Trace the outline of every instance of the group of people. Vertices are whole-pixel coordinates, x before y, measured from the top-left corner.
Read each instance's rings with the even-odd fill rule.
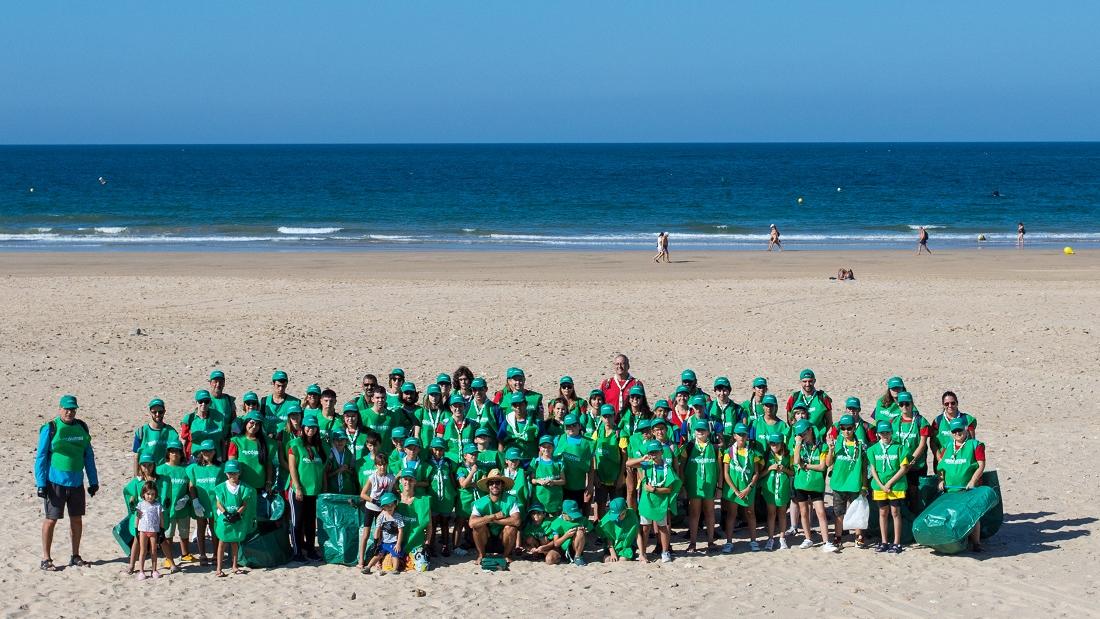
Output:
[[[848,397],[838,411],[809,368],[799,374],[799,389],[777,398],[763,376],[749,381],[746,399],[734,401],[732,381],[719,375],[704,392],[694,371],[686,369],[668,396],[656,393],[631,374],[626,355],[615,356],[612,374],[582,395],[572,377],[562,375],[551,398],[528,388],[524,370],[510,367],[497,391],[464,365],[420,389],[395,367],[382,385],[374,374],[363,375],[360,393],[341,404],[334,390],[310,383],[301,398],[288,393],[289,375],[276,370],[267,395],[246,392],[238,399],[225,393],[225,373],[215,369],[175,427],[166,421],[167,404],[158,397],[148,402],[148,417],[133,433],[133,478],[122,488],[133,541],[128,570],[139,578],[160,577],[159,552],[169,573],[183,563],[214,564],[216,577],[240,572],[238,547],[255,529],[259,499],[281,495],[287,503],[293,562],[317,561],[317,505],[320,494],[344,495],[362,511],[358,563],[362,572],[429,569],[431,557],[476,554],[479,565],[522,558],[585,565],[585,551],[602,551],[602,561],[642,560],[672,561],[672,527],[684,529],[687,553],[788,549],[788,536],[802,532],[800,547],[836,552],[845,544],[844,514],[855,501],[869,499],[878,504],[879,538],[877,546],[862,529],[851,531],[854,546],[901,553],[902,505],[916,500],[916,485],[931,465],[943,492],[965,491],[979,484],[985,468],[984,444],[976,440],[976,418],[960,411],[953,391],[942,394],[939,413],[924,416],[900,377],[891,377],[868,415],[858,397]],[[72,566],[80,566],[80,520],[85,510],[84,474],[89,497],[100,489],[89,429],[77,416],[77,398],[64,395],[56,418],[41,428],[34,471],[45,509],[42,570],[56,569],[50,554],[54,527],[66,509],[73,524]],[[825,489],[831,489],[833,518],[826,518]],[[970,536],[975,550],[980,550],[978,529]]]

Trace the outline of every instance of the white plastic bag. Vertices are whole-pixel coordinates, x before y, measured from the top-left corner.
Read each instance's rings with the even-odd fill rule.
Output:
[[[869,517],[869,503],[865,494],[861,494],[854,500],[848,504],[843,521],[843,526],[844,530],[865,529],[868,527]]]

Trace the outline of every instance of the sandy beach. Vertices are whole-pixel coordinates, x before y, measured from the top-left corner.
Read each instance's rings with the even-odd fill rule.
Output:
[[[6,376],[0,422],[8,449],[0,451],[0,511],[10,524],[4,541],[3,616],[146,613],[145,597],[153,594],[187,617],[235,613],[299,616],[345,611],[400,615],[566,615],[718,616],[811,613],[827,616],[1082,616],[1099,614],[1100,545],[1090,537],[1100,531],[1094,506],[1100,463],[1090,457],[1099,438],[1100,251],[1082,251],[1070,257],[1054,250],[945,251],[917,258],[910,252],[676,252],[670,265],[652,264],[649,253],[482,252],[248,253],[0,253],[0,359]],[[552,394],[559,376],[568,372],[585,392],[607,375],[615,352],[629,354],[633,373],[659,394],[671,391],[682,368],[694,368],[707,390],[716,375],[730,376],[738,402],[747,396],[752,376],[766,376],[776,394],[796,389],[799,369],[811,367],[834,400],[856,394],[871,408],[888,376],[901,374],[924,414],[935,415],[943,390],[957,391],[962,410],[973,414],[1003,488],[1006,523],[980,556],[938,556],[917,547],[893,557],[848,547],[836,556],[805,550],[683,558],[666,565],[616,564],[576,568],[517,563],[509,573],[481,573],[469,562],[451,560],[427,573],[366,578],[351,568],[309,565],[217,579],[196,566],[153,584],[121,575],[125,563],[109,531],[124,511],[120,487],[128,480],[132,431],[146,419],[145,404],[154,394],[167,400],[167,421],[175,426],[212,368],[225,370],[228,394],[267,393],[273,368],[288,370],[293,395],[315,381],[350,400],[362,374],[401,366],[418,385],[465,363],[497,389],[510,365],[526,369],[529,388]],[[54,413],[60,393],[77,394],[97,452],[102,490],[89,504],[82,555],[94,566],[46,574],[38,571],[41,507],[31,475],[36,432]],[[59,523],[53,556],[61,565],[69,555],[67,520]],[[856,282],[830,281],[840,266],[854,269]]]

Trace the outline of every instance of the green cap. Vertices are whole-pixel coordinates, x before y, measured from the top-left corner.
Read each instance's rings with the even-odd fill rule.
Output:
[[[342,407],[342,414],[346,415],[352,413],[358,414],[358,409],[357,405],[353,402],[346,402]]]
[[[467,403],[465,399],[461,395],[457,393],[453,393],[450,397],[448,402],[449,406],[453,406],[457,405],[459,406],[466,407]]]
[[[559,386],[568,384],[573,386],[574,382],[573,377],[567,376],[562,376],[559,380]]]
[[[667,420],[660,417],[656,417],[648,421],[650,422],[648,427],[652,430],[655,430],[659,426],[665,426],[666,429],[671,427],[671,423]]]
[[[401,440],[405,439],[408,435],[408,430],[403,426],[396,426],[391,432],[391,438]]]
[[[794,433],[796,436],[804,433],[812,429],[812,425],[808,420],[805,419],[797,421],[794,425]]]
[[[160,397],[155,397],[149,401],[148,406],[149,409],[159,406],[163,408],[165,405],[164,401]]]
[[[511,447],[506,450],[505,455],[505,460],[519,461],[522,460],[522,453],[519,449],[515,447]]]
[[[680,385],[675,388],[674,395],[689,394],[691,393],[691,389],[690,389],[684,385]]]
[[[767,442],[774,444],[783,444],[783,436],[779,434],[769,434],[767,437]]]
[[[808,369],[804,369],[800,372],[799,379],[802,380],[811,379],[815,379],[816,377],[812,369],[806,368]]]
[[[281,370],[276,370],[273,374],[271,378],[272,382],[281,381],[288,381],[288,376],[286,372]]]
[[[436,383],[432,383],[427,386],[425,392],[428,395],[441,395],[442,391],[441,387]],[[404,386],[403,386],[401,391],[405,391]]]
[[[752,387],[756,388],[757,387],[766,387],[768,386],[766,378],[762,377],[755,377],[752,382]]]
[[[743,423],[738,422],[733,429],[733,434],[749,434],[749,428]]]
[[[768,406],[778,406],[776,398],[774,394],[769,394],[764,395],[761,401],[763,405]]]
[[[713,385],[714,389],[721,387],[732,389],[730,382],[728,378],[723,376],[715,378]]]
[[[200,389],[195,392],[194,397],[195,402],[211,401],[211,395],[208,390]]]
[[[889,389],[905,389],[905,386],[903,380],[900,376],[893,376],[887,380],[887,385]]]
[[[463,447],[462,454],[477,454],[478,450],[476,445],[471,443],[466,443]]]
[[[471,383],[471,389],[482,389],[487,388],[487,384],[484,378],[478,377],[473,379]]]
[[[901,391],[897,397],[897,401],[899,404],[904,403],[912,403],[913,399],[911,393],[907,391]]]
[[[183,449],[183,444],[178,439],[174,439],[174,438],[166,442],[166,450],[176,449],[182,451]]]
[[[396,503],[398,500],[397,496],[391,492],[383,492],[379,497],[377,501],[378,505],[384,507]]]
[[[263,423],[263,417],[261,413],[257,410],[253,410],[248,412],[244,417],[244,422],[254,421],[258,423]]]
[[[305,393],[308,395],[321,395],[322,391],[321,387],[316,384],[311,384],[306,388]]]
[[[689,407],[693,407],[705,408],[707,403],[706,397],[701,395],[696,395],[690,399],[689,403]]]
[[[479,427],[475,432],[475,438],[481,436],[486,437],[490,437],[494,436],[492,432],[487,428],[485,427]]]
[[[403,445],[404,448],[413,447],[419,447],[420,443],[418,439],[410,436],[404,440]]]
[[[613,406],[609,404],[604,404],[600,406],[599,413],[600,417],[607,416],[615,416],[615,411]]]
[[[861,403],[858,397],[847,397],[845,404],[845,408],[850,409],[857,410],[861,410]]]
[[[663,447],[660,441],[656,440],[650,440],[645,442],[645,447],[646,453],[663,452]]]
[[[567,427],[573,425],[579,425],[580,422],[575,414],[567,414],[563,420],[563,424]]]
[[[296,402],[291,402],[288,406],[286,412],[287,416],[294,414],[301,415],[303,414],[303,410],[300,404]]]
[[[837,424],[839,426],[851,426],[855,424],[855,421],[853,416],[849,414],[846,414],[841,416]]]
[[[569,517],[572,520],[581,520],[584,516],[578,504],[575,500],[564,500],[562,504],[562,514]]]
[[[507,370],[506,377],[507,379],[520,378],[526,378],[523,370],[516,367],[512,367]]]
[[[892,433],[892,427],[889,421],[882,420],[877,423],[876,428],[876,433]]]
[[[77,402],[77,398],[72,395],[63,395],[60,399],[59,404],[59,408],[70,410],[74,410],[79,408]]]
[[[522,393],[514,392],[511,396],[509,401],[511,405],[525,404],[526,400]]]
[[[242,398],[242,402],[247,403],[259,403],[258,395],[255,392],[249,391],[243,394]]]
[[[542,504],[536,501],[529,506],[527,510],[529,513],[534,512],[544,513],[545,515],[546,510]]]
[[[640,419],[635,426],[635,431],[641,432],[647,430],[651,428],[653,424],[653,420],[649,419]]]
[[[240,463],[236,460],[228,460],[224,466],[224,472],[228,474],[229,473],[240,473]]]
[[[390,371],[389,375],[392,376],[399,376],[403,378],[404,378],[405,374],[404,370],[401,368],[394,368]]]
[[[397,477],[398,479],[405,478],[410,478],[414,480],[416,479],[416,469],[409,467],[404,469],[403,469]]]
[[[637,385],[632,386],[628,393],[628,396],[637,396],[644,397],[645,393],[644,388],[639,384],[635,384]]]
[[[432,439],[430,444],[430,448],[447,449],[447,441],[440,437],[436,437]]]
[[[792,412],[797,410],[808,411],[808,408],[806,404],[802,402],[797,402],[799,403],[794,404],[792,408]]]
[[[654,405],[654,410],[663,408],[664,409],[669,409],[670,405],[668,401],[664,399],[659,399]]]
[[[627,503],[625,499],[621,497],[616,498],[611,500],[608,505],[608,513],[612,516],[617,518],[621,513],[625,511],[627,507]]]
[[[197,447],[198,448],[193,448],[193,451],[198,452],[211,451],[211,452],[215,450],[215,445],[213,441],[208,439],[201,442]]]
[[[305,417],[302,424],[304,428],[312,427],[319,428],[319,421],[315,415],[310,415]]]
[[[448,385],[452,384],[451,378],[448,374],[444,373],[439,373],[436,378],[436,384],[442,384],[444,383]]]
[[[554,438],[548,435],[544,435],[540,437],[538,442],[539,446],[546,444],[554,445]]]
[[[337,440],[348,440],[348,436],[346,432],[343,428],[336,428],[331,431],[330,436],[330,440],[334,441]]]
[[[961,415],[950,421],[949,428],[951,431],[960,430],[965,430],[969,427],[965,419]]]
[[[400,390],[401,393],[416,393],[417,391],[415,384],[412,382],[404,382],[401,387]]]
[[[213,370],[209,375],[208,381],[209,380],[221,379],[224,380],[225,378],[224,372],[220,370]]]
[[[696,375],[694,371],[690,369],[686,369],[680,374],[681,381],[697,381]]]
[[[603,397],[603,392],[599,389],[593,389],[589,392],[588,397],[589,400],[590,398],[598,396]]]
[[[710,427],[707,421],[701,419],[697,419],[692,422],[692,427],[691,425],[693,431],[709,431]]]

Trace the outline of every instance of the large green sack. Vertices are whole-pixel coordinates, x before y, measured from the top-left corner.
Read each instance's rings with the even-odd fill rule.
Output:
[[[917,543],[951,555],[965,548],[966,538],[983,516],[1000,503],[996,492],[988,486],[980,486],[971,490],[944,494],[925,510],[914,522],[912,528],[913,537]]]
[[[360,510],[353,495],[335,494],[320,494],[317,500],[317,515],[318,521],[317,540],[322,549],[325,563],[352,565],[358,564],[358,536],[361,523]]]
[[[279,494],[273,492],[266,495],[257,494],[257,501],[256,518],[258,522],[269,521],[277,521],[282,519],[285,511],[285,499]]]
[[[130,515],[126,515],[112,530],[113,537],[119,545],[126,556],[130,555],[131,548],[134,537],[134,535],[130,528],[131,519]]]
[[[996,471],[987,471],[983,473],[981,482],[983,486],[991,488],[996,494],[998,499],[997,504],[984,515],[980,520],[981,527],[980,532],[980,538],[985,539],[991,537],[1000,529],[1004,519],[1003,506],[1003,499],[999,482],[998,476]]]
[[[918,510],[915,515],[919,515],[940,496],[939,485],[939,477],[935,475],[925,475],[920,477],[918,483],[917,502]]]
[[[290,561],[291,551],[287,526],[281,522],[262,522],[257,525],[257,530],[248,536],[245,541],[239,544],[238,555],[238,561],[245,566],[259,568],[269,568],[283,565]]]

